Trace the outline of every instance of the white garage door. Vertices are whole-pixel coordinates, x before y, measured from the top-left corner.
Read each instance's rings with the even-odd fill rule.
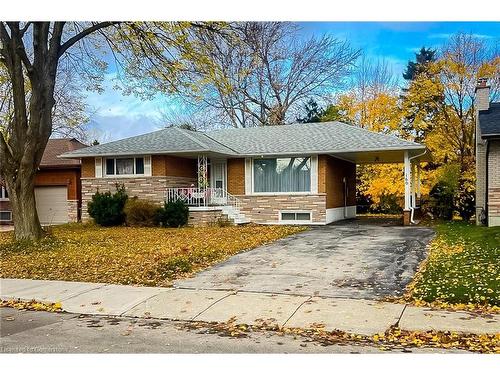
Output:
[[[37,210],[40,222],[44,225],[53,224],[60,224],[69,222],[68,221],[67,187],[63,186],[56,186],[52,187],[35,187],[35,194]]]

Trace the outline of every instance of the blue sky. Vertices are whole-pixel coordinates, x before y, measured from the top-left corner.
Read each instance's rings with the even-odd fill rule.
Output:
[[[423,46],[430,47],[438,47],[451,35],[460,31],[474,34],[479,37],[493,41],[500,41],[500,22],[495,23],[489,22],[309,22],[300,24],[302,28],[302,35],[306,38],[312,35],[330,34],[338,38],[348,40],[353,47],[361,49],[368,58],[383,59],[388,62],[396,74],[401,74],[408,60],[413,59],[415,52]],[[91,121],[88,128],[93,135],[103,141],[109,141],[153,131],[162,127],[161,112],[173,111],[178,113],[183,110],[177,101],[163,96],[159,96],[149,101],[143,101],[132,96],[123,96],[120,92],[113,89],[114,84],[112,79],[114,75],[110,71],[105,82],[105,90],[103,94],[87,93],[87,102],[91,111]]]

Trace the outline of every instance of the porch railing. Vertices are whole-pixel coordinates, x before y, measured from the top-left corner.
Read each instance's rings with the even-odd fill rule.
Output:
[[[201,207],[210,206],[232,206],[236,208],[240,208],[240,200],[222,188],[201,188],[188,187],[184,188],[167,188],[166,195],[166,202],[181,200],[185,202],[189,206]]]

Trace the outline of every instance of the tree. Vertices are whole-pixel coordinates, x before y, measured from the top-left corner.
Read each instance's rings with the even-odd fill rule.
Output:
[[[305,105],[304,107],[305,115],[304,117],[299,117],[297,118],[297,122],[302,123],[309,123],[320,122],[324,111],[318,104],[314,99],[309,99],[309,100]]]
[[[435,55],[436,51],[431,49],[423,46],[418,53],[415,53],[415,61],[408,61],[408,63],[405,72],[403,72],[403,78],[410,81],[414,80],[419,74],[426,71],[428,64],[435,61],[436,59]]]
[[[474,162],[475,98],[475,89],[478,77],[489,77],[494,96],[498,92],[500,71],[500,59],[496,51],[490,49],[484,41],[470,34],[459,33],[454,35],[440,48],[436,60],[426,62],[425,69],[421,67],[405,91],[403,103],[403,110],[405,114],[405,122],[403,126],[406,133],[418,141],[425,141],[433,154],[435,162],[439,164],[446,162],[459,162],[462,172],[471,168]]]
[[[352,49],[348,43],[328,36],[314,37],[304,40],[299,37],[297,24],[283,22],[250,22],[233,24],[234,34],[229,38],[207,33],[197,36],[197,44],[214,64],[208,68],[204,65],[192,64],[189,68],[193,84],[182,92],[184,96],[190,103],[201,103],[215,110],[220,124],[236,127],[283,124],[293,118],[307,99],[317,99],[323,97],[333,89],[338,89],[353,67],[360,52]]]
[[[208,29],[214,29],[213,25],[185,23],[124,23],[108,22],[86,23],[46,22],[0,22],[0,68],[8,78],[0,80],[0,85],[7,86],[8,99],[2,98],[2,105],[5,110],[5,103],[10,103],[11,107],[7,109],[8,116],[2,119],[0,142],[0,175],[5,181],[11,202],[15,225],[15,237],[19,240],[32,240],[41,238],[43,234],[36,211],[34,191],[34,178],[48,140],[54,128],[54,114],[57,110],[56,103],[56,86],[62,82],[58,79],[63,70],[78,74],[87,88],[98,89],[107,65],[97,52],[108,46],[127,80],[127,92],[145,96],[158,90],[173,92],[181,82],[177,80],[184,68],[183,59],[198,60],[197,64],[211,64],[196,52],[195,47],[188,42],[190,29],[195,28],[200,36]]]

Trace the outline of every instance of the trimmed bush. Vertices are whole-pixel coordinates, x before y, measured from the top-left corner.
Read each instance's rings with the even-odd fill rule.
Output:
[[[158,205],[151,201],[138,199],[139,198],[135,197],[131,199],[128,199],[124,207],[124,211],[127,225],[131,226],[144,227],[153,227],[156,223],[156,219],[157,213],[160,208]]]
[[[429,198],[428,207],[429,211],[436,217],[447,220],[451,220],[453,216],[454,206],[454,192],[452,188],[444,181],[440,181],[432,188],[429,194]]]
[[[186,225],[188,221],[189,209],[185,202],[181,200],[170,202],[165,202],[164,207],[158,210],[157,215],[157,221],[161,226],[166,227],[180,227]]]
[[[469,179],[464,178],[459,181],[459,187],[457,192],[455,196],[455,207],[461,217],[465,221],[469,221],[475,213],[475,189],[474,182]]]
[[[92,199],[88,204],[88,213],[94,220],[98,224],[102,226],[114,226],[123,224],[125,221],[124,207],[128,197],[126,193],[123,185],[116,184],[116,191],[113,195],[110,191],[101,194],[98,190],[92,197]]]

